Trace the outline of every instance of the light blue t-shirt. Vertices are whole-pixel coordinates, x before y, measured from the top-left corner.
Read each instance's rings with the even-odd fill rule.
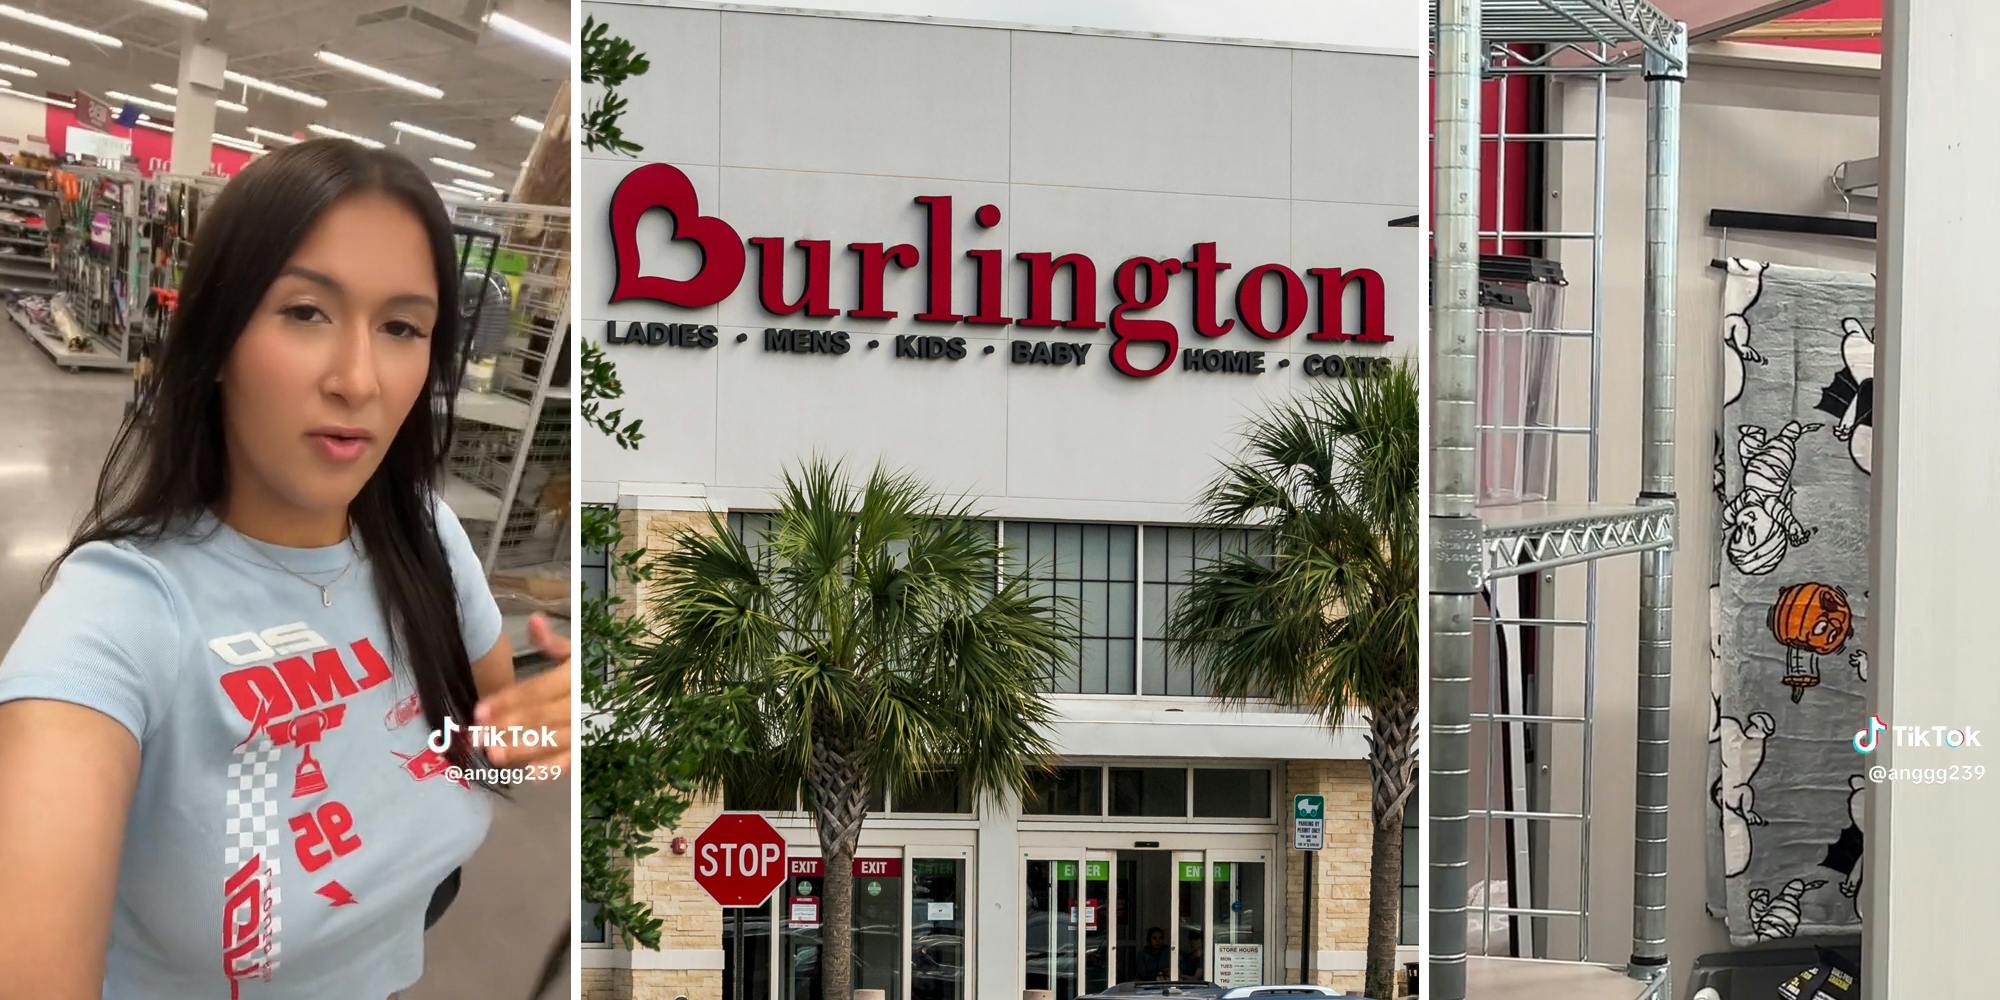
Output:
[[[368,561],[347,545],[298,550],[265,545],[207,518],[182,539],[143,543],[91,543],[68,558],[0,664],[0,702],[38,697],[89,706],[123,724],[140,742],[141,769],[124,836],[103,993],[105,1000],[230,997],[242,1000],[379,1000],[421,978],[424,912],[436,886],[475,851],[490,826],[491,792],[451,781],[443,758],[426,747],[429,733],[409,669],[395,659]],[[462,526],[440,503],[437,522],[458,597],[467,654],[473,660],[491,650],[501,633],[501,616]],[[352,558],[355,564],[327,593],[272,566],[272,560],[318,582],[332,578]]]

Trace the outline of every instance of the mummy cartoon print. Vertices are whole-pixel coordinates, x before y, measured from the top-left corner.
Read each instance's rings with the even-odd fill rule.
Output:
[[[1739,428],[1738,451],[1743,471],[1741,491],[1723,504],[1722,519],[1726,534],[1725,553],[1737,570],[1749,575],[1765,575],[1776,569],[1792,546],[1806,544],[1817,530],[1803,525],[1791,507],[1794,496],[1791,480],[1797,456],[1796,445],[1801,436],[1824,426],[1818,423],[1806,424],[1789,420],[1774,438],[1762,427],[1747,424]]]
[[[1848,444],[1851,460],[1866,474],[1872,474],[1873,376],[1874,345],[1873,333],[1854,318],[1844,318],[1841,323],[1843,368],[1821,392],[1821,398],[1814,408],[1837,418],[1833,428],[1834,437]]]
[[[1738,877],[1748,869],[1752,853],[1751,827],[1768,824],[1754,809],[1754,789],[1751,782],[1765,759],[1767,738],[1775,731],[1775,719],[1768,712],[1751,713],[1747,721],[1725,716],[1720,719],[1719,734],[1721,774],[1711,786],[1711,798],[1720,809],[1727,877]]]
[[[1723,337],[1727,355],[1724,360],[1723,406],[1733,403],[1743,394],[1746,363],[1764,364],[1767,360],[1753,348],[1750,342],[1752,329],[1748,313],[1761,296],[1764,273],[1769,264],[1739,258],[1728,258],[1727,273],[1733,277],[1747,277],[1750,281],[1726,281],[1724,289],[1724,304]]]
[[[1751,917],[1758,940],[1765,941],[1796,936],[1802,916],[1800,903],[1804,893],[1824,886],[1827,882],[1817,879],[1809,881],[1798,877],[1787,881],[1775,897],[1767,888],[1753,888],[1747,894]]]

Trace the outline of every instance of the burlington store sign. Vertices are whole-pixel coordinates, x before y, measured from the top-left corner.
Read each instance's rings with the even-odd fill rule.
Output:
[[[978,265],[971,301],[954,301],[954,198],[928,194],[913,199],[925,214],[925,246],[852,241],[844,248],[858,266],[859,281],[851,296],[836,302],[830,273],[835,250],[831,240],[755,236],[746,240],[724,219],[702,215],[692,183],[677,167],[656,162],[635,168],[620,182],[609,207],[617,276],[610,302],[652,301],[689,309],[716,305],[738,291],[756,257],[755,295],[769,315],[810,320],[889,320],[915,309],[912,321],[954,328],[1001,327],[1071,331],[1109,331],[1108,364],[1123,375],[1144,379],[1170,370],[1257,375],[1267,371],[1266,352],[1255,345],[1300,335],[1330,348],[1390,343],[1394,338],[1385,328],[1385,287],[1381,274],[1368,268],[1308,267],[1303,275],[1282,264],[1264,263],[1246,269],[1225,303],[1220,276],[1237,265],[1222,259],[1215,242],[1195,242],[1184,256],[1131,256],[1112,267],[1108,314],[1101,309],[1099,263],[1083,253],[1044,250],[1015,252],[1013,275],[1027,286],[1026,316],[1007,316],[1002,303],[1008,262],[1000,249],[970,248],[962,256]],[[690,278],[646,274],[637,230],[642,216],[656,208],[672,214],[674,238],[696,244],[703,263]],[[719,346],[717,327],[690,323],[606,321],[606,344],[709,350]],[[840,329],[769,326],[762,332],[762,350],[795,354],[846,356],[869,334]],[[1008,342],[1008,360],[1014,364],[1080,366],[1093,363],[1097,341],[1027,338]],[[939,334],[890,337],[893,358],[927,362],[958,362],[968,357],[966,336]],[[1306,376],[1344,376],[1381,371],[1391,361],[1371,350],[1361,354],[1307,353],[1299,366]],[[922,303],[885,302],[885,278],[891,268],[923,271],[926,293]],[[1192,286],[1192,314],[1186,326],[1155,314],[1176,281]],[[974,207],[970,216],[982,230],[998,226],[1003,214],[995,204]],[[1343,324],[1342,302],[1358,298],[1358,323],[1352,330]],[[788,297],[787,268],[804,267],[803,288]],[[1058,316],[1054,294],[1060,280],[1070,292],[1070,307]],[[1277,309],[1266,309],[1266,287],[1279,290]],[[868,350],[884,346],[877,338],[864,341]]]

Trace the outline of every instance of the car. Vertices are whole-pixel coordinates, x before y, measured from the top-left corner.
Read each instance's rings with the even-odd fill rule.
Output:
[[[1223,994],[1221,1000],[1260,1000],[1264,998],[1304,997],[1336,997],[1363,1000],[1330,987],[1308,984],[1275,984],[1234,988]]]
[[[1197,1000],[1220,1000],[1226,991],[1216,984],[1203,980],[1164,980],[1160,981],[1130,981],[1117,984],[1099,992],[1080,996],[1076,1000],[1121,1000],[1125,998],[1145,998],[1160,997],[1193,998]]]

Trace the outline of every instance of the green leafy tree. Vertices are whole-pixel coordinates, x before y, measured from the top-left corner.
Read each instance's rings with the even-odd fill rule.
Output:
[[[1236,459],[1227,462],[1201,501],[1206,519],[1217,524],[1261,526],[1260,543],[1252,552],[1219,558],[1194,574],[1169,629],[1204,669],[1219,697],[1235,703],[1257,695],[1316,710],[1336,728],[1352,708],[1367,715],[1373,827],[1365,995],[1393,997],[1401,897],[1403,809],[1415,786],[1418,693],[1419,399],[1415,372],[1403,364],[1380,376],[1350,379],[1277,406],[1251,423]]]
[[[699,764],[700,786],[780,803],[801,799],[813,819],[826,866],[821,971],[824,997],[852,997],[852,864],[872,793],[947,775],[971,795],[1024,790],[1031,776],[1045,769],[1052,749],[1044,736],[1052,711],[1040,693],[1050,663],[1068,654],[1067,615],[1050,597],[1032,595],[1024,578],[995,581],[999,544],[963,503],[936,499],[918,480],[878,468],[858,484],[833,465],[815,460],[785,477],[768,531],[753,548],[712,514],[706,529],[685,529],[656,561],[651,622],[659,642],[634,672],[638,695],[662,700],[727,696],[730,719],[748,751],[715,754]]]
[[[628,40],[610,34],[608,26],[591,17],[586,19],[581,36],[582,46],[580,77],[582,84],[601,86],[602,92],[596,98],[586,98],[582,124],[583,144],[589,151],[602,149],[629,155],[636,154],[642,147],[624,137],[619,121],[629,105],[617,89],[633,77],[644,74],[649,68],[649,60]]]
[[[677,828],[695,794],[696,763],[726,755],[739,738],[730,723],[730,692],[686,696],[666,702],[634,697],[630,665],[642,657],[648,643],[644,622],[626,607],[619,588],[644,586],[648,576],[647,552],[626,546],[614,509],[585,506],[580,533],[581,545],[607,553],[608,588],[584,601],[582,620],[584,663],[582,694],[587,709],[582,747],[582,896],[599,907],[598,924],[644,947],[659,948],[662,923],[646,901],[634,898],[631,870],[638,861],[654,853],[657,833]],[[642,147],[624,138],[618,123],[627,106],[615,89],[649,69],[646,58],[592,17],[584,27],[582,80],[605,89],[587,108],[582,130],[585,147],[635,155]],[[615,367],[595,341],[582,342],[580,411],[585,423],[624,449],[636,449],[644,438],[640,419],[626,420],[623,408],[611,408],[624,394]]]

